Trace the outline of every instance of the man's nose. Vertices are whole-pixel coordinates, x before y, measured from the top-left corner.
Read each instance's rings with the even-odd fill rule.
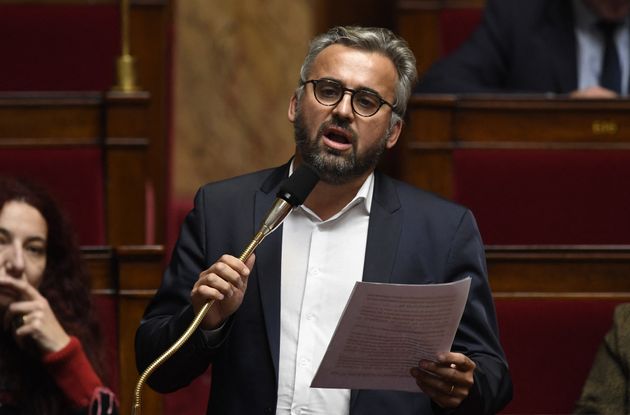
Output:
[[[344,91],[343,95],[341,99],[335,106],[333,112],[344,118],[350,118],[354,116],[354,112],[352,106],[352,95],[351,91]]]

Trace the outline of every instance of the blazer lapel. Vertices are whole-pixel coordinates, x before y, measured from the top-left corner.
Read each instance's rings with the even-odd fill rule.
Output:
[[[393,181],[380,173],[375,173],[375,184],[368,228],[368,232],[363,275],[363,281],[370,282],[381,282],[386,283],[391,281],[392,274],[402,227],[402,215],[400,211],[400,202]],[[360,390],[351,390],[350,413],[359,395]]]
[[[390,282],[391,275],[398,246],[403,217],[400,214],[400,202],[392,180],[381,174],[376,173],[374,192],[370,215],[363,275],[363,281],[372,282]]]
[[[267,333],[267,337],[274,367],[277,383],[278,377],[278,368],[280,333],[280,281],[282,237],[282,228],[281,226],[265,238],[255,251],[256,257],[255,267],[259,282],[260,299]],[[288,164],[273,172],[256,194],[255,201],[255,213],[254,217],[256,232],[275,200],[277,191],[281,181],[288,176]]]
[[[366,253],[364,264],[363,281],[376,282],[390,282],[402,226],[402,218],[399,199],[392,180],[381,174],[375,172],[375,185],[368,230]],[[260,295],[265,324],[277,382],[278,374],[280,328],[280,285],[282,230],[281,226],[264,240],[256,250],[256,271],[259,279]],[[280,183],[288,174],[288,164],[274,172],[257,193],[255,200],[255,221],[256,231],[275,199],[275,194]],[[351,390],[351,409],[355,402],[359,391]]]

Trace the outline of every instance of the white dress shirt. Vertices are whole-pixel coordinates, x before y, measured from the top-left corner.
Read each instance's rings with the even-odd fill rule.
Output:
[[[575,15],[575,28],[577,59],[578,90],[599,85],[599,80],[602,68],[604,49],[604,38],[601,32],[596,26],[598,20],[597,16],[584,5],[583,0],[573,0]],[[621,90],[624,95],[628,95],[628,90],[630,78],[630,18],[626,17],[614,36],[621,67]]]
[[[370,209],[372,197],[374,177],[370,175],[351,202],[330,219],[323,221],[313,212],[304,206],[294,209],[283,222],[281,277],[281,321],[277,415],[349,415],[350,390],[310,388],[310,384],[319,365],[356,281],[362,280]]]

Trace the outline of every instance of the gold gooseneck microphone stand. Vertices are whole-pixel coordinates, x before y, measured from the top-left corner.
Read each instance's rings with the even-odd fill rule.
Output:
[[[310,166],[302,164],[279,190],[278,198],[266,216],[257,233],[238,258],[245,263],[264,238],[276,229],[283,221],[293,208],[302,204],[319,179],[318,175]],[[203,306],[183,334],[168,349],[146,368],[139,378],[134,389],[132,415],[141,415],[141,393],[143,385],[151,374],[177,351],[190,337],[199,326],[213,304],[215,300],[211,300]]]

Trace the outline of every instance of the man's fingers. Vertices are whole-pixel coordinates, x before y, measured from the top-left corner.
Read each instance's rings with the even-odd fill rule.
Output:
[[[437,362],[445,366],[449,366],[454,367],[463,372],[474,369],[476,366],[474,362],[469,358],[463,354],[459,353],[442,353],[438,354],[437,358]]]
[[[416,383],[424,393],[440,406],[446,408],[450,408],[458,406],[468,393],[467,388],[457,384],[449,380],[441,378],[429,372],[426,372],[414,366],[410,371],[411,375],[416,379]]]
[[[250,271],[248,267],[241,261],[237,258],[227,255],[223,255],[220,259],[209,268],[201,273],[200,277],[215,275],[231,284],[235,287],[241,289],[243,288],[245,283],[244,279],[249,275]],[[212,277],[206,280],[208,283],[217,282]]]

